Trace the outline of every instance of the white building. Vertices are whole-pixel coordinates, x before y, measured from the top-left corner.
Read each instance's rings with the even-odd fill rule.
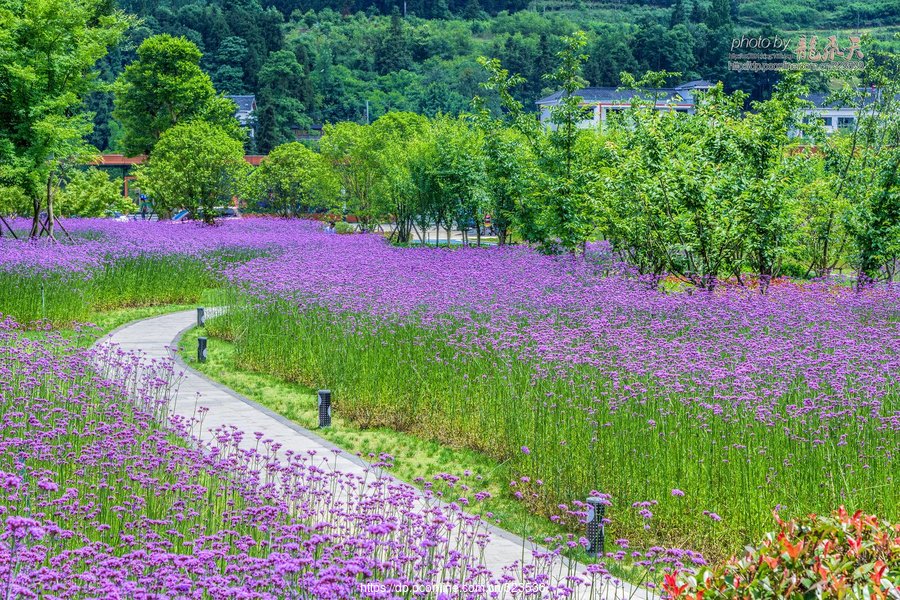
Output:
[[[696,80],[679,85],[675,87],[643,90],[642,91],[626,90],[610,87],[592,87],[579,90],[576,95],[582,98],[582,105],[590,116],[579,124],[580,128],[601,127],[612,115],[623,112],[630,107],[633,99],[637,97],[647,100],[656,99],[656,110],[671,110],[693,114],[696,107],[695,93],[708,90],[714,85],[704,80]],[[554,129],[555,125],[551,121],[551,107],[558,105],[565,92],[559,91],[536,102],[540,112],[540,120],[548,128]]]
[[[856,127],[857,113],[857,107],[847,107],[832,99],[829,93],[812,93],[803,97],[815,105],[805,110],[804,122],[809,123],[816,119],[820,120],[826,133],[830,134],[840,131],[851,131]],[[865,105],[869,105],[875,99],[874,95],[870,94],[866,96]]]
[[[257,106],[256,104],[255,95],[230,95],[225,96],[236,104],[237,108],[235,113],[235,117],[243,127],[248,128],[250,138],[255,137],[255,124],[254,115]]]

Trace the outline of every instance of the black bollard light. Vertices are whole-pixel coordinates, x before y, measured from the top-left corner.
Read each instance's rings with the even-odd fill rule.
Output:
[[[330,390],[318,390],[318,406],[319,428],[326,428],[331,426],[331,394]]]
[[[592,496],[587,499],[586,537],[588,541],[587,553],[591,556],[595,556],[602,555],[604,551],[604,528],[603,521],[605,514],[605,504],[602,498],[596,496]]]
[[[197,307],[197,327],[205,327],[205,309],[202,307]]]
[[[199,363],[205,363],[207,359],[207,337],[198,337],[197,359]]]

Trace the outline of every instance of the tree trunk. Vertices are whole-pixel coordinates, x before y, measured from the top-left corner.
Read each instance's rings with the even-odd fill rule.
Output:
[[[48,176],[46,198],[47,210],[47,233],[49,238],[55,239],[53,230],[54,226],[53,193],[53,175],[52,173]]]
[[[31,238],[36,238],[39,236],[40,228],[40,210],[43,202],[39,196],[35,195],[33,198],[33,214],[32,225],[29,236]]]

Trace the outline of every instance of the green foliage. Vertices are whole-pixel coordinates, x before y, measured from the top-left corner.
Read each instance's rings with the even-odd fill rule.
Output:
[[[221,93],[234,95],[246,93],[247,89],[244,81],[245,75],[244,66],[249,56],[249,52],[246,41],[242,37],[236,36],[229,36],[221,41],[218,48],[209,61],[215,66],[209,69],[215,89]]]
[[[792,251],[810,261],[810,269],[816,261],[816,243],[804,249],[795,241],[799,222],[818,229],[822,207],[800,199],[808,191],[813,173],[822,171],[819,155],[795,152],[791,132],[797,127],[804,89],[796,76],[788,77],[769,101],[753,103],[754,112],[744,113],[745,93],[725,94],[720,84],[701,97],[695,115],[654,108],[659,99],[646,90],[657,87],[670,73],[650,73],[641,81],[632,83],[643,97],[589,147],[595,197],[602,198],[599,209],[602,232],[619,254],[646,275],[673,274],[694,285],[711,291],[719,279],[749,271],[759,276],[763,292],[771,278],[780,274],[783,260]],[[835,245],[825,250],[828,262],[834,262]]]
[[[376,165],[378,172],[377,195],[381,212],[395,225],[391,238],[400,243],[408,243],[411,238],[413,222],[421,207],[418,201],[421,197],[415,188],[412,169],[414,158],[421,150],[422,139],[430,125],[426,118],[412,113],[393,112],[385,115],[373,123],[372,128],[380,139],[380,146],[376,154]]]
[[[250,175],[247,179],[243,196],[257,210],[271,211],[284,216],[294,216],[305,213],[334,208],[336,200],[339,195],[339,184],[337,178],[322,156],[297,141],[276,147]]]
[[[431,165],[431,179],[437,202],[434,214],[434,222],[449,231],[455,225],[463,234],[465,243],[470,223],[474,226],[479,237],[484,219],[484,198],[483,191],[484,159],[481,151],[482,143],[479,133],[471,127],[465,119],[454,119],[443,117],[435,120],[432,125],[433,161]]]
[[[834,166],[829,168],[826,161],[813,155],[795,161],[795,172],[800,182],[793,203],[793,219],[794,243],[790,250],[790,256],[804,267],[799,273],[785,273],[788,275],[825,277],[845,260],[850,241],[843,216],[847,214],[850,206],[846,197],[836,194],[837,186]],[[829,140],[829,144],[848,144],[851,140],[843,136]]]
[[[147,163],[138,170],[137,181],[139,186],[149,197],[158,212],[172,212],[180,208],[187,209],[208,223],[214,220],[213,208],[230,204],[247,174],[250,166],[243,160],[243,146],[224,130],[201,120],[176,125],[162,134]]]
[[[314,103],[308,66],[299,63],[294,53],[288,50],[281,50],[270,54],[259,75],[259,87],[258,102],[263,108],[263,113],[258,121],[257,136],[257,151],[266,154],[277,145],[293,139],[291,127],[304,129],[311,124],[308,113]]]
[[[859,511],[852,515],[843,507],[828,516],[813,515],[784,522],[776,516],[780,531],[767,534],[760,544],[748,548],[745,554],[711,570],[706,570],[697,577],[687,577],[682,584],[676,574],[666,575],[664,587],[671,599],[708,600],[746,598],[888,598],[900,591],[897,582],[897,572],[900,568],[900,526]]]
[[[824,146],[829,165],[836,169],[837,179],[836,198],[846,198],[850,207],[843,220],[853,245],[851,263],[857,271],[860,284],[879,279],[892,279],[895,274],[900,253],[900,144],[900,71],[900,57],[891,54],[876,61],[872,56],[867,60],[866,77],[877,93],[873,96],[870,88],[854,89],[847,87],[841,96],[848,106],[855,106],[859,117],[848,142],[837,138]]]
[[[115,116],[124,127],[123,147],[127,155],[148,154],[165,131],[177,124],[202,119],[220,127],[235,139],[242,140],[244,135],[234,116],[234,103],[217,95],[210,78],[200,67],[201,53],[194,43],[183,37],[175,37],[166,34],[146,38],[137,51],[138,59],[126,67],[116,84]]]
[[[356,232],[356,228],[351,224],[343,221],[335,222],[335,233],[344,235],[351,234]]]
[[[110,179],[106,173],[98,169],[90,168],[84,171],[80,170],[74,171],[61,191],[58,200],[60,214],[67,216],[92,217],[102,217],[107,215],[111,212],[130,213],[136,209],[134,203],[128,198],[123,196],[121,187],[119,183]]]
[[[541,174],[538,193],[545,207],[543,219],[546,232],[565,249],[573,253],[585,244],[595,228],[593,203],[587,192],[586,172],[579,166],[576,151],[576,144],[584,121],[594,117],[586,112],[582,98],[576,93],[588,84],[582,77],[582,67],[588,56],[582,52],[588,42],[584,32],[579,31],[564,39],[564,48],[558,53],[559,65],[554,72],[544,76],[563,90],[559,103],[551,108],[551,129],[540,160]]]
[[[34,216],[32,237],[43,231],[53,235],[53,193],[58,185],[60,166],[67,162],[85,161],[94,151],[84,140],[92,128],[91,116],[81,110],[82,103],[96,86],[96,64],[120,39],[133,20],[120,11],[111,10],[107,3],[96,0],[3,0],[0,4],[0,131],[0,184],[15,187],[31,199]],[[39,231],[38,216],[45,202],[48,217]]]
[[[519,75],[510,75],[508,70],[502,68],[498,60],[481,58],[479,62],[489,73],[489,79],[483,86],[486,91],[497,93],[501,106],[499,116],[489,109],[484,99],[476,96],[474,103],[476,110],[475,120],[483,135],[483,151],[485,158],[484,186],[488,204],[486,209],[492,217],[492,224],[497,234],[499,245],[506,245],[511,229],[515,227],[523,239],[530,242],[539,242],[543,238],[536,217],[539,211],[531,200],[531,191],[537,175],[536,156],[531,142],[539,138],[538,124],[526,114],[522,105],[513,95],[514,88],[524,83],[524,78]]]
[[[26,214],[30,208],[30,200],[21,188],[12,186],[4,186],[0,185],[0,216],[19,214]],[[4,229],[4,225],[0,224],[0,230]],[[5,230],[1,232],[6,234]]]
[[[372,127],[348,122],[325,126],[320,144],[322,153],[330,162],[341,181],[344,193],[345,210],[356,215],[363,230],[371,230],[377,223],[378,211],[375,192],[378,179],[378,164],[376,160],[376,152],[379,142]]]
[[[800,84],[801,78],[798,73],[791,73],[777,86],[771,100],[753,103],[751,112],[744,116],[735,137],[739,143],[741,175],[738,180],[741,189],[739,198],[741,231],[744,236],[744,262],[765,283],[779,272],[780,264],[789,247],[789,236],[792,232],[792,207],[788,205],[798,184],[794,171],[810,158],[792,153],[787,150],[793,143],[789,134],[799,127],[802,110],[812,105],[800,98],[809,90]]]

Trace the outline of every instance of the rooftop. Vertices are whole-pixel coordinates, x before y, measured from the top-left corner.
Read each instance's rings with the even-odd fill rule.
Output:
[[[680,101],[687,104],[694,104],[694,92],[709,89],[714,85],[704,80],[695,80],[672,87],[639,90],[631,90],[612,87],[590,87],[577,90],[576,95],[582,97],[587,103],[628,103],[632,98],[639,97],[648,99],[657,94],[660,102],[667,102]],[[545,105],[556,104],[564,95],[564,91],[559,91],[537,101],[536,105]]]
[[[255,106],[255,95],[228,95],[225,97],[236,103],[239,112],[250,112],[254,110]]]

